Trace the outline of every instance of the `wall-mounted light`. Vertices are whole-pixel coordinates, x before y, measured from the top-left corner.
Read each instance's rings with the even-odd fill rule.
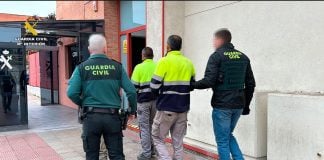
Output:
[[[63,42],[59,39],[57,39],[57,46],[62,46],[63,44]]]
[[[92,1],[93,9],[96,13],[98,10],[98,1],[96,0],[94,1]]]

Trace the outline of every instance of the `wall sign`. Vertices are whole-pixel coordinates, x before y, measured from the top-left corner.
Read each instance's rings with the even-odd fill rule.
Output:
[[[32,24],[31,25],[27,19],[25,22],[25,26],[24,26],[26,30],[26,35],[30,33],[34,36],[37,36],[38,35],[37,30],[33,27],[37,27],[36,26],[38,22],[38,21]]]
[[[6,67],[10,69],[10,70],[12,69],[12,65],[9,63],[12,59],[12,55],[9,55],[9,51],[8,50],[4,50],[2,53],[2,55],[0,57],[0,61],[2,64],[1,68],[0,69],[2,70]]]
[[[128,50],[127,45],[127,40],[123,40],[123,53],[126,54],[127,54],[127,48]]]
[[[48,39],[45,37],[39,37],[38,34],[39,34],[36,28],[37,24],[39,20],[39,19],[31,17],[25,21],[24,26],[26,32],[24,36],[20,37],[17,37],[15,40],[17,41],[17,45],[30,46],[45,46]],[[37,22],[32,22],[29,20],[35,21]]]

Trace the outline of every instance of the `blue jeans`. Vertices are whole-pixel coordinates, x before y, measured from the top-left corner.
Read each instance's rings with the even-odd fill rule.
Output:
[[[219,156],[219,160],[230,160],[230,153],[232,156],[233,160],[244,160],[242,153],[236,140],[233,134],[234,129],[242,113],[243,109],[218,109],[214,108],[213,110],[212,117],[213,121],[214,133],[215,134],[218,151]]]

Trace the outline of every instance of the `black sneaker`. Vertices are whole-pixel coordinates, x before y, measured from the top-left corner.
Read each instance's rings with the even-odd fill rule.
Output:
[[[152,147],[151,150],[151,158],[153,158],[158,157],[158,153],[156,149],[154,148],[156,147]],[[152,144],[152,146],[153,146],[153,145]]]
[[[151,158],[154,158],[158,156],[157,152],[156,151],[152,151]]]
[[[151,158],[146,157],[142,154],[144,153],[142,153],[137,156],[137,160],[151,160]]]

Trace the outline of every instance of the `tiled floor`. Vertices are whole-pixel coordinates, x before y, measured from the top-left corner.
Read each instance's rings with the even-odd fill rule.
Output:
[[[22,134],[24,135],[20,135],[2,136],[0,138],[0,160],[63,160],[60,155],[41,138],[36,134]]]
[[[59,105],[47,106],[38,106],[38,98],[31,96],[29,99],[29,130],[16,131],[10,132],[0,132],[0,160],[58,160],[62,159],[67,160],[85,160],[84,155],[81,138],[81,126],[77,121],[77,115],[76,110]],[[124,152],[127,160],[137,160],[136,156],[140,153],[140,147],[139,136],[137,132],[126,130],[124,133]],[[203,157],[186,151],[185,160],[207,160]],[[171,147],[169,144],[170,152],[172,151]]]
[[[81,128],[76,128],[74,129],[69,129],[50,131],[36,133],[20,134],[14,135],[0,136],[0,160],[84,160],[85,155],[82,148],[81,133]],[[127,160],[136,160],[137,153],[140,153],[140,146],[139,137],[137,133],[129,130],[124,131],[124,152]],[[206,160],[207,158],[185,151],[185,160]],[[172,152],[172,148],[169,144],[169,151]]]
[[[28,99],[28,112],[29,126],[28,126],[30,130],[38,131],[42,131],[58,129],[71,128],[79,127],[82,126],[78,123],[77,118],[77,111],[74,109],[60,105],[54,105],[40,106],[39,103],[39,98],[38,98],[34,96],[29,96]]]

